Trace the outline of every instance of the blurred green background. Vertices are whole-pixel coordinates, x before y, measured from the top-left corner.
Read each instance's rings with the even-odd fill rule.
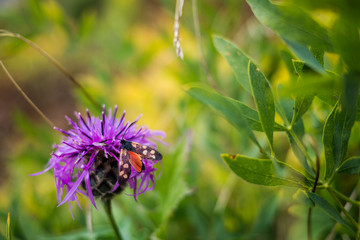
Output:
[[[267,188],[250,184],[235,176],[222,161],[220,153],[242,153],[252,157],[259,154],[256,148],[220,116],[188,96],[182,89],[183,85],[190,82],[201,82],[214,85],[225,95],[238,99],[245,98],[228,64],[216,51],[212,42],[212,34],[218,34],[230,39],[260,64],[267,77],[282,82],[288,81],[290,75],[281,59],[281,54],[288,54],[286,47],[276,35],[258,22],[245,2],[234,0],[185,1],[180,24],[181,45],[184,51],[184,60],[177,59],[173,45],[173,29],[175,9],[175,1],[155,0],[146,1],[132,0],[127,1],[67,0],[1,0],[0,5],[0,28],[22,34],[33,41],[64,65],[97,101],[111,108],[115,105],[127,111],[127,120],[131,121],[143,113],[140,123],[167,133],[166,144],[158,146],[164,157],[161,176],[156,183],[155,190],[142,195],[137,203],[130,197],[123,194],[113,200],[115,217],[126,239],[253,239],[306,239],[306,207],[295,205],[292,199],[293,189]],[[55,187],[51,171],[33,178],[28,175],[42,170],[49,159],[53,143],[60,141],[61,135],[50,127],[29,105],[9,81],[3,71],[0,71],[0,237],[5,236],[7,213],[11,213],[13,239],[91,239],[86,223],[87,200],[82,198],[83,211],[73,204],[74,221],[66,204],[57,208]],[[46,59],[26,44],[16,39],[2,37],[0,41],[0,56],[11,73],[29,96],[58,128],[69,129],[64,115],[74,118],[74,111],[84,112],[87,107],[93,115],[99,112],[66,77]],[[92,208],[94,227],[93,238],[112,239],[112,232],[99,201],[99,211]],[[276,151],[285,157],[293,158],[286,137],[280,133],[275,136],[279,147]],[[333,222],[314,211],[314,222],[319,225],[314,231],[329,230]],[[196,37],[194,25],[194,2],[197,6],[201,39]],[[326,12],[318,15],[320,20],[329,17]],[[202,66],[206,62],[207,70]]]

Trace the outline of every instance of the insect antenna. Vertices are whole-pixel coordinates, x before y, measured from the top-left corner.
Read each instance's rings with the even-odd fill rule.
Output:
[[[137,118],[136,120],[129,124],[125,129],[123,134],[121,138],[121,140],[123,140],[125,135],[132,125],[134,125],[138,120]],[[120,131],[119,135],[121,133]]]
[[[121,130],[115,137],[115,139],[123,132],[124,132],[121,138],[121,140],[123,140],[126,133],[132,125],[134,125],[138,120],[138,119],[136,120],[131,123],[126,127]],[[103,140],[99,143],[103,143],[109,140],[112,140],[110,139],[106,139],[104,140]]]

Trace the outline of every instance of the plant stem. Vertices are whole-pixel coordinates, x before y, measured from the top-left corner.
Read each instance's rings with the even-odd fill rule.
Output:
[[[335,194],[342,199],[346,201],[354,204],[360,206],[360,201],[356,201],[351,199],[335,189],[332,188],[332,192],[333,190]]]
[[[328,240],[336,239],[335,238],[337,226],[340,223],[336,223],[333,227],[331,231],[325,239]],[[350,197],[348,197],[352,200],[356,199],[358,195],[358,186],[356,186],[350,195]],[[349,211],[351,209],[352,205],[352,203],[350,202],[348,202],[344,205],[344,209],[347,211]],[[341,213],[341,216],[343,217],[346,215],[343,213]],[[360,239],[359,232],[358,233],[358,239]],[[328,188],[329,186],[325,187]]]
[[[298,146],[299,148],[310,162],[310,166],[311,166],[313,162],[314,162],[310,156],[307,152],[303,144],[295,133],[292,128],[290,128],[287,130],[294,140]]]
[[[312,189],[312,192],[315,193],[316,191],[317,186],[319,178],[320,172],[320,161],[318,155],[316,158],[316,177],[314,183],[314,185]],[[308,240],[310,240],[312,239],[311,232],[312,232],[311,227],[311,221],[312,211],[312,207],[309,207],[307,222],[307,236]]]
[[[116,225],[114,218],[112,214],[111,207],[111,200],[106,200],[102,202],[104,202],[104,205],[105,211],[107,215],[110,222],[111,226],[113,229],[117,240],[121,240],[123,239],[121,235],[117,226]]]
[[[307,224],[307,238],[308,240],[312,240],[311,231],[312,233],[311,226],[311,219],[312,211],[312,207],[309,207],[308,213]]]
[[[359,226],[358,224],[349,213],[344,207],[340,201],[335,194],[333,190],[330,187],[326,189],[328,190],[328,191],[335,201],[338,206],[339,206],[341,210],[345,215],[358,232],[359,230]]]
[[[90,239],[96,239],[94,238],[93,229],[92,215],[91,208],[93,206],[89,204],[91,203],[87,203],[86,206],[86,221],[88,230],[90,237]]]

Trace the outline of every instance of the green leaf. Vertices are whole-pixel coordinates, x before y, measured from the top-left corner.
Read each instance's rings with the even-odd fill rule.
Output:
[[[239,176],[248,182],[260,185],[271,186],[276,186],[280,185],[296,187],[311,187],[312,185],[311,180],[307,179],[302,173],[294,169],[285,163],[281,162],[276,162],[276,166],[272,160],[266,159],[260,159],[237,155],[221,154],[222,157],[231,170],[235,172]]]
[[[263,132],[263,128],[259,119],[259,117],[258,112],[254,109],[243,103],[237,100],[231,98],[225,97],[236,106],[247,120],[250,125],[251,129],[256,131]],[[277,123],[275,123],[274,126],[274,131],[286,131],[286,128],[283,126]]]
[[[297,93],[295,99],[293,116],[292,120],[292,124],[296,123],[307,111],[310,107],[312,103],[313,99],[315,95],[313,94],[301,93]],[[293,61],[294,66],[295,70],[299,75],[297,82],[297,85],[300,81],[301,83],[302,78],[301,76],[303,71],[303,67],[304,63],[299,61]]]
[[[284,96],[289,96],[306,93],[310,95],[311,94],[318,96],[322,95],[332,99],[337,100],[339,95],[341,94],[342,85],[343,81],[339,76],[330,72],[326,75],[321,75],[313,73],[307,71],[302,74],[301,82],[300,80],[297,84],[291,84],[287,85],[282,89],[279,95]],[[327,101],[332,107],[334,104],[333,100],[331,101]]]
[[[208,106],[212,107],[219,112],[232,124],[236,127],[241,127],[241,124],[231,123],[237,121],[236,114],[234,116],[234,112],[228,111],[226,109],[234,110],[234,106],[246,119],[251,129],[263,132],[263,128],[259,119],[258,112],[254,109],[243,103],[237,100],[221,95],[211,88],[205,85],[197,83],[190,83],[184,87],[188,94],[195,98],[204,104]],[[275,122],[274,129],[276,131],[285,131],[286,129],[285,127]],[[217,103],[213,103],[213,101],[218,101]],[[242,126],[242,130],[243,128],[246,126]],[[228,119],[232,119],[231,121]]]
[[[343,1],[336,0],[304,0],[300,1],[296,0],[292,0],[290,1],[302,8],[305,8],[315,12],[318,10],[322,11],[325,10],[329,12],[337,13],[335,14],[339,16],[340,16],[348,21],[353,23],[354,26],[356,26],[360,27],[360,18],[359,13],[360,5],[360,1],[348,0],[341,0]]]
[[[12,238],[10,219],[10,213],[8,213],[6,228],[6,238],[7,240],[11,240]]]
[[[334,121],[335,125],[334,134],[334,150],[335,164],[335,168],[339,165],[344,161],[347,150],[348,143],[353,125],[354,125],[356,117],[357,103],[358,94],[359,90],[359,82],[357,78],[359,76],[354,76],[350,73],[344,76],[344,85],[343,93],[340,99],[341,105],[338,105],[335,116]]]
[[[185,180],[189,157],[189,154],[191,146],[192,136],[190,131],[188,131],[182,140],[177,145],[174,152],[163,160],[163,168],[167,170],[163,171],[160,179],[156,183],[155,192],[160,194],[159,201],[156,205],[156,212],[150,213],[156,227],[157,227],[152,235],[164,238],[163,234],[165,234],[167,224],[169,219],[180,202],[190,191]]]
[[[250,61],[248,69],[249,71],[249,77],[253,94],[258,111],[260,120],[264,131],[267,137],[270,146],[273,151],[273,131],[275,119],[275,108],[274,99],[272,91],[270,84],[266,78],[256,65]]]
[[[301,164],[309,175],[314,176],[315,176],[315,174],[313,170],[309,165],[305,155],[304,154],[302,150],[301,150],[296,142],[289,132],[287,135],[288,135],[289,141],[291,145],[291,147],[295,155],[298,159]],[[297,136],[300,141],[302,142],[302,139],[305,134],[305,130],[303,121],[301,118],[300,120],[296,122],[292,129]]]
[[[314,207],[315,205],[315,204],[309,197],[306,191],[307,190],[299,189],[298,189],[293,196],[293,198],[299,201],[303,204],[308,207]]]
[[[280,51],[280,55],[286,67],[289,72],[289,73],[293,74],[294,72],[293,64],[292,62],[294,57],[292,53],[287,49],[283,49],[281,50]]]
[[[252,226],[250,231],[244,235],[241,239],[259,239],[259,235],[262,233],[266,233],[266,230],[272,228],[272,224],[274,220],[276,217],[277,210],[279,209],[280,205],[279,197],[278,195],[275,195],[268,197],[257,212],[257,215]]]
[[[338,52],[344,61],[347,65],[352,71],[357,70],[355,71],[360,71],[360,40],[359,31],[358,27],[354,26],[354,23],[347,21],[343,18],[339,17],[336,21],[331,32],[336,52]]]
[[[247,0],[253,12],[260,22],[271,29],[283,38],[285,38],[291,41],[305,46],[309,45],[316,48],[331,51],[333,47],[329,37],[327,31],[316,22],[308,13],[294,5],[285,4],[279,5],[272,4],[269,0]]]
[[[303,72],[304,65],[304,61],[298,60],[293,59],[292,61],[293,67],[295,71],[298,75],[299,76],[301,76]]]
[[[311,52],[317,60],[321,65],[323,68],[324,66],[324,52],[325,54],[324,50],[315,48],[314,47],[310,47],[310,50]]]
[[[357,102],[359,90],[359,82],[357,78],[359,76],[349,73],[344,76],[344,85],[343,93],[340,99],[338,104],[336,104],[328,118],[325,124],[323,136],[324,149],[325,153],[326,165],[326,173],[325,178],[330,178],[334,174],[335,170],[344,160],[346,155],[349,138],[350,138],[351,130],[355,122],[357,109]]]
[[[306,160],[306,156],[304,154],[300,149],[296,142],[290,133],[287,131],[288,138],[292,149],[295,155],[299,160],[302,165],[310,176],[315,176],[314,172],[309,166]],[[292,98],[288,97],[283,97],[279,100],[281,105],[284,110],[287,119],[291,121],[292,116],[293,118],[294,101]],[[302,119],[301,119],[295,123],[292,128],[294,132],[298,137],[300,141],[303,137],[305,133],[305,131]],[[277,92],[280,92],[282,88],[279,84]]]
[[[307,47],[295,42],[289,40],[283,37],[284,38],[282,38],[287,45],[290,49],[299,59],[303,61],[310,67],[317,72],[322,74],[326,74],[326,71],[316,58]]]
[[[330,178],[333,174],[335,169],[334,146],[333,140],[335,125],[334,120],[336,111],[338,104],[336,104],[331,112],[327,118],[324,125],[323,136],[322,140],[323,142],[325,156],[326,164],[325,175],[325,179],[326,179]]]
[[[231,42],[219,36],[213,36],[213,41],[215,46],[218,51],[227,61],[235,73],[237,79],[242,87],[250,93],[251,93],[251,89],[249,81],[248,72],[248,66],[249,58],[235,45]]]
[[[355,114],[351,114],[351,109],[346,109],[343,105],[342,107],[338,107],[335,117],[334,122],[335,122],[334,137],[334,146],[335,166],[337,166],[342,163],[342,162],[345,158],[346,153],[347,151],[347,147],[351,132],[351,130],[355,120]],[[356,110],[352,112],[356,114]]]
[[[347,227],[351,230],[351,227],[345,222],[341,216],[339,211],[326,200],[317,194],[307,191],[308,196],[314,201],[316,205],[317,205],[328,215],[336,221]]]
[[[204,104],[213,108],[223,115],[227,121],[228,121],[241,132],[245,132],[256,145],[260,147],[260,146],[246,119],[243,115],[241,111],[229,99],[217,93],[210,88],[200,84],[189,84],[184,87],[186,92],[190,95],[198,100]]]
[[[360,170],[360,156],[355,156],[357,157],[352,157],[344,161],[342,165],[336,170],[337,173],[346,174],[358,174]]]

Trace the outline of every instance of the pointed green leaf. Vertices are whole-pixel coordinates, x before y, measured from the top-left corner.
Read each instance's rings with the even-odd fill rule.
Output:
[[[292,149],[295,155],[299,160],[301,164],[305,169],[309,175],[315,177],[315,175],[314,171],[310,168],[306,159],[306,157],[297,144],[291,134],[287,131],[288,138]],[[293,115],[294,101],[292,98],[288,97],[283,97],[280,99],[280,103],[285,113],[288,120],[292,120],[291,119]],[[305,131],[302,119],[301,119],[295,123],[292,128],[294,132],[298,137],[300,141],[303,137],[305,133]],[[282,88],[279,86],[277,92],[280,92]]]
[[[293,59],[292,61],[293,67],[295,71],[298,75],[299,76],[301,76],[303,72],[304,65],[304,61],[298,60]]]
[[[322,65],[319,62],[307,47],[298,43],[291,41],[283,37],[284,38],[282,38],[287,45],[290,49],[299,59],[303,61],[310,67],[317,72],[322,74],[326,74],[326,72]]]
[[[260,121],[258,112],[254,109],[243,103],[237,100],[231,98],[225,97],[231,102],[240,110],[243,115],[248,121],[250,125],[251,129],[255,130],[256,131],[263,132],[263,129]],[[275,122],[274,127],[274,131],[286,131],[286,128],[283,126]]]
[[[330,178],[333,174],[335,170],[334,148],[334,146],[333,140],[335,125],[334,120],[336,111],[338,104],[336,104],[331,112],[327,118],[324,125],[323,136],[322,140],[323,142],[325,157],[326,162],[325,179],[326,179]]]
[[[296,123],[307,111],[310,107],[312,102],[315,95],[313,94],[301,93],[297,93],[295,99],[293,116],[292,121],[292,123]],[[304,63],[303,62],[294,60],[293,62],[295,70],[298,74],[299,76],[297,81],[297,85],[302,79],[302,77],[301,77],[303,70]]]
[[[339,17],[333,25],[333,28],[331,32],[332,38],[334,43],[335,49],[340,55],[349,68],[353,70],[360,71],[360,60],[359,62],[360,54],[360,41],[359,30],[357,26],[355,26],[353,22],[346,21],[346,19]]]
[[[259,114],[259,118],[261,122],[263,129],[267,137],[270,146],[273,150],[273,132],[275,117],[275,108],[274,99],[272,91],[270,84],[264,75],[255,64],[250,61],[248,66],[249,76],[251,87],[257,108]]]
[[[316,48],[331,51],[333,47],[329,37],[327,31],[316,22],[308,13],[294,5],[284,4],[273,4],[268,0],[247,0],[253,12],[260,22],[271,29],[283,38],[285,38],[293,42],[306,46],[310,45]]]
[[[355,156],[357,157],[352,157],[344,161],[342,165],[338,168],[336,172],[338,173],[345,174],[358,174],[360,170],[360,156]]]
[[[359,91],[359,81],[358,76],[354,76],[350,73],[344,76],[344,84],[343,93],[340,99],[340,104],[337,109],[334,120],[335,124],[334,135],[334,147],[335,167],[339,166],[345,159],[348,143],[353,125],[354,125],[356,117],[357,104],[357,100]]]
[[[248,182],[260,185],[271,186],[275,186],[282,185],[296,187],[308,187],[312,186],[311,181],[305,177],[302,173],[294,169],[285,163],[281,162],[276,162],[276,167],[273,161],[268,159],[260,159],[237,155],[222,154],[222,157],[231,170],[235,172],[239,176]]]
[[[292,2],[298,6],[302,8],[308,9],[315,12],[318,10],[322,11],[326,9],[326,11],[336,13],[337,16],[340,16],[346,20],[353,23],[354,26],[360,27],[360,17],[359,13],[360,5],[360,1],[352,0],[341,0],[343,1],[335,0],[304,0],[300,1],[296,0],[290,0],[290,2]]]
[[[320,63],[323,68],[324,66],[324,53],[325,53],[323,49],[313,48],[315,47],[310,47],[310,50],[311,52],[319,63]]]
[[[336,221],[349,228],[350,230],[351,228],[344,220],[341,216],[339,211],[326,200],[317,194],[307,191],[308,196],[314,201],[316,205],[317,205],[328,215]]]
[[[249,58],[235,45],[231,42],[219,36],[213,36],[213,41],[215,46],[218,51],[227,61],[235,73],[237,79],[242,87],[250,93],[251,93],[251,89],[249,81],[248,72],[248,66]]]
[[[231,121],[235,121],[237,121],[235,113],[227,110],[233,110],[235,106],[235,108],[241,112],[242,116],[246,118],[251,129],[258,131],[263,131],[261,123],[259,119],[258,112],[254,109],[243,103],[234,99],[221,95],[211,88],[205,85],[196,83],[192,83],[185,86],[187,93],[201,102],[206,105],[214,108],[218,111],[231,123],[235,126]],[[274,128],[275,131],[284,131],[287,129],[279,124],[275,123]],[[217,104],[213,103],[213,101],[217,101],[218,100]],[[239,122],[238,126],[241,126]]]
[[[334,148],[335,166],[337,166],[342,163],[342,162],[345,158],[346,153],[347,151],[347,147],[351,132],[352,127],[354,123],[355,117],[350,115],[352,114],[349,111],[343,107],[341,109],[340,106],[337,110],[334,121],[335,121],[334,138]]]
[[[260,147],[260,146],[246,119],[243,115],[241,111],[227,98],[217,93],[210,88],[200,84],[189,84],[185,86],[185,91],[190,95],[198,100],[204,104],[213,108],[223,115],[227,121],[228,121],[241,132],[245,132],[254,143]]]
[[[334,174],[335,170],[344,160],[346,155],[349,138],[350,138],[351,130],[355,122],[357,109],[357,101],[359,90],[359,82],[356,76],[354,76],[350,73],[344,76],[344,81],[345,85],[343,91],[343,93],[338,103],[334,107],[325,124],[323,136],[324,149],[325,153],[326,165],[326,178],[330,178]]]
[[[294,195],[293,194],[293,198],[299,201],[305,205],[305,206],[310,207],[315,207],[315,203],[311,200],[307,193],[307,191],[302,189],[298,189]]]
[[[286,134],[288,135],[289,141],[291,145],[291,147],[295,155],[298,159],[300,163],[304,168],[309,175],[314,176],[315,176],[315,174],[313,170],[309,165],[307,161],[306,157],[303,152],[299,147],[298,145],[290,133]],[[295,133],[300,141],[301,143],[302,141],[302,139],[305,133],[304,125],[302,119],[298,120],[293,127],[294,134]]]
[[[280,51],[280,55],[286,67],[289,72],[289,73],[293,74],[294,73],[293,64],[292,62],[294,57],[292,53],[288,50],[283,49],[281,50]]]

